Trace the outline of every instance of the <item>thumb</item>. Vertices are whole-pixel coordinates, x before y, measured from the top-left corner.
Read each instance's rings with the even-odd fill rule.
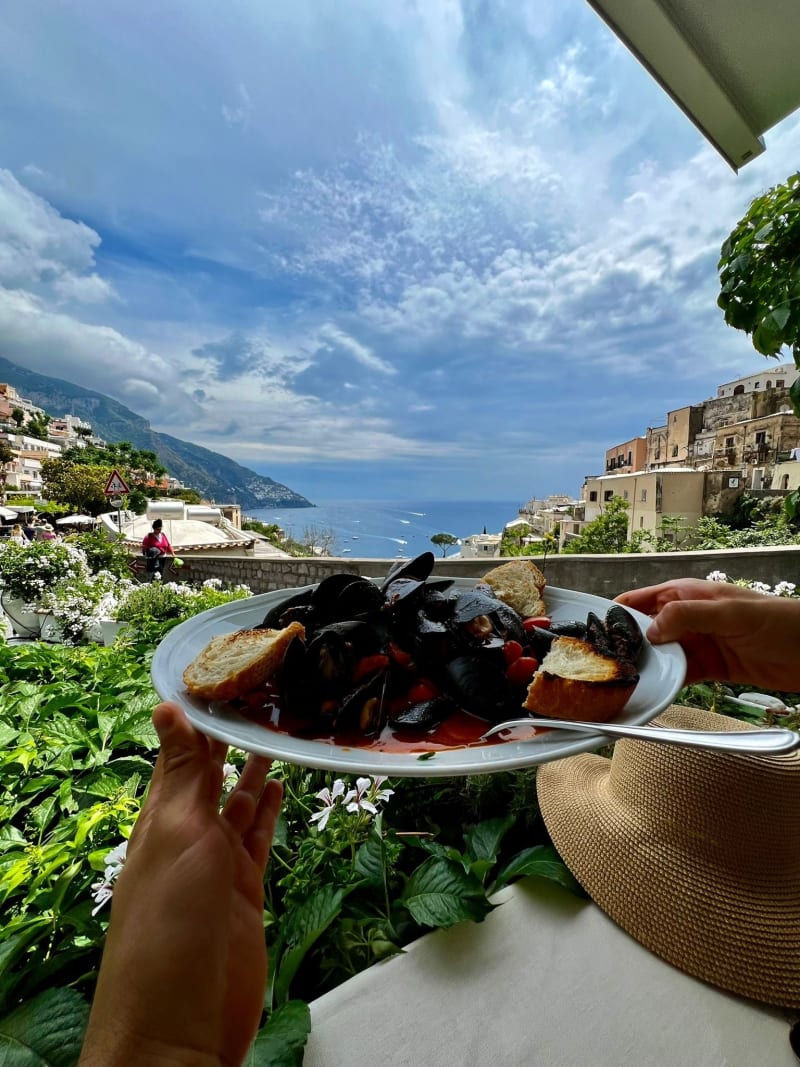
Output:
[[[691,634],[714,635],[718,637],[732,636],[742,629],[741,611],[731,607],[731,601],[674,601],[667,603],[653,620],[645,635],[652,644],[658,644],[680,640]]]
[[[209,791],[208,776],[213,765],[210,756],[208,741],[189,722],[180,706],[174,703],[165,702],[158,705],[153,711],[153,722],[161,744],[153,784],[161,802],[167,803],[172,799],[180,799],[189,803],[201,802],[207,799]]]

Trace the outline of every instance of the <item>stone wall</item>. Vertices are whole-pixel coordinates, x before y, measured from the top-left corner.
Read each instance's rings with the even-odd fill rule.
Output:
[[[701,552],[551,556],[543,563],[540,557],[531,557],[544,571],[550,585],[587,592],[611,598],[628,589],[657,583],[678,577],[705,577],[714,570],[722,571],[730,577],[762,581],[771,585],[784,580],[800,584],[800,545],[750,549],[735,549]],[[345,572],[378,578],[386,573],[394,560],[318,558],[271,558],[218,556],[187,560],[188,565],[182,573],[184,580],[196,583],[215,576],[230,584],[244,583],[255,593],[314,584],[333,572]],[[440,575],[477,578],[501,561],[438,559],[434,572]]]

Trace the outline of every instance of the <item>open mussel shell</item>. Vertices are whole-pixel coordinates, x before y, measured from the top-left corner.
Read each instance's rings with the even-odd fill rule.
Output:
[[[382,634],[368,623],[357,620],[348,620],[329,624],[319,629],[307,647],[305,667],[312,678],[318,680],[319,685],[328,688],[333,692],[340,692],[351,685],[357,663],[363,658],[381,652],[383,648]]]
[[[640,628],[631,614],[623,606],[615,604],[608,610],[605,620],[605,625],[608,641],[612,649],[618,658],[626,660],[632,664],[636,664],[644,644],[644,639]]]
[[[314,590],[308,589],[287,598],[269,610],[261,623],[255,628],[274,629],[285,627],[291,621],[299,621],[305,623],[312,613],[311,606],[311,600]]]
[[[357,686],[342,698],[332,724],[338,729],[348,730],[352,729],[364,734],[378,734],[386,723],[387,714],[386,691],[386,672],[380,672]]]
[[[432,552],[425,552],[410,560],[399,560],[391,566],[381,587],[381,591],[385,593],[389,585],[399,579],[412,579],[418,583],[425,582],[434,569],[435,558]]]
[[[448,688],[458,705],[467,711],[493,722],[498,722],[515,707],[512,690],[505,675],[502,665],[487,656],[464,655],[456,657],[446,664],[444,670]]]

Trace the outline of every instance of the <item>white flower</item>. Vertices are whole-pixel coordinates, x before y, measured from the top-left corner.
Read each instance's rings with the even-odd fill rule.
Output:
[[[715,570],[707,575],[707,580],[719,582],[727,582],[728,578],[726,574],[721,571]]]
[[[748,584],[750,588],[755,591],[764,594],[771,594],[772,590],[771,586],[765,583],[758,581],[752,581]]]
[[[212,577],[202,582],[202,587],[208,589],[221,589],[223,584],[221,579],[217,577]]]
[[[112,898],[114,884],[122,870],[127,856],[128,840],[124,841],[104,857],[105,868],[103,878],[91,886],[92,896],[96,905],[91,914],[95,915]]]
[[[335,779],[332,789],[325,787],[316,794],[316,797],[321,800],[324,806],[322,810],[312,815],[310,819],[310,823],[318,823],[318,828],[320,831],[325,829],[328,820],[334,808],[345,793],[345,783],[340,779]]]
[[[774,586],[774,596],[792,597],[795,595],[796,587],[795,583],[785,581],[781,581]]]
[[[235,764],[228,763],[223,764],[223,792],[228,795],[233,789],[239,778],[239,771]]]
[[[347,811],[354,814],[362,810],[374,815],[378,812],[377,804],[388,799],[394,794],[393,790],[380,788],[386,779],[384,775],[372,779],[364,777],[356,779],[356,787],[348,792],[343,801]]]

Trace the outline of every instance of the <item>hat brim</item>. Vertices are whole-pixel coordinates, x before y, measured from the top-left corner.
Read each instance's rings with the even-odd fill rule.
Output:
[[[543,819],[554,844],[569,869],[599,907],[638,942],[680,970],[720,988],[773,1005],[800,1009],[800,885],[782,878],[778,870],[765,870],[756,876],[720,866],[678,834],[673,841],[656,838],[644,819],[621,809],[609,792],[611,760],[597,755],[585,754],[546,764],[537,771],[537,791]]]

